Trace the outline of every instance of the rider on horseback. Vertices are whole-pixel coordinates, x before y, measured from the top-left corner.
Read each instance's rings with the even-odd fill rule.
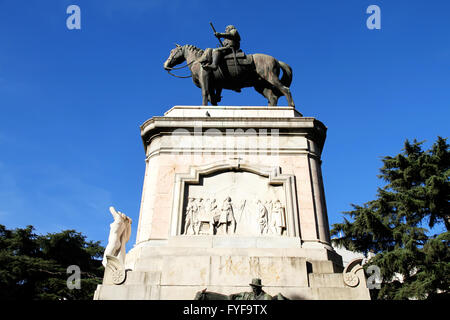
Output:
[[[228,26],[225,33],[217,33],[210,22],[216,37],[225,39],[225,44],[221,43],[221,47],[215,49],[209,48],[203,50],[191,45],[177,46],[171,51],[169,56],[163,65],[166,70],[173,70],[174,66],[186,61],[185,67],[189,67],[194,84],[202,90],[202,105],[207,106],[209,101],[213,106],[221,101],[221,89],[233,90],[239,92],[243,88],[252,87],[266,98],[269,106],[277,106],[279,97],[285,96],[290,107],[295,107],[290,88],[292,81],[292,70],[289,65],[271,56],[264,54],[257,54],[245,55],[240,49],[240,38],[239,34],[234,26]],[[235,53],[232,57],[235,61],[223,61],[219,63],[220,59],[228,60],[228,56],[223,55],[231,51]]]
[[[209,64],[208,61],[203,60],[199,62],[201,62],[203,67],[207,70],[216,70],[220,62],[220,59],[227,54],[233,52],[235,53],[240,50],[240,43],[241,39],[239,34],[237,30],[232,24],[226,27],[225,33],[221,33],[215,32],[215,36],[220,40],[220,38],[224,38],[223,45],[222,47],[219,47],[212,50],[212,63]]]

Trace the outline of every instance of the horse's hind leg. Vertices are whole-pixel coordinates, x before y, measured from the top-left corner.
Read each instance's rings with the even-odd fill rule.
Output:
[[[262,95],[268,100],[268,106],[277,106],[278,101],[278,97],[272,90],[272,89],[262,86],[254,86],[255,90]]]
[[[268,106],[277,106],[278,102],[278,98],[279,98],[273,91],[273,90],[269,88],[265,88],[264,90],[264,94],[268,100]]]
[[[212,105],[216,106],[219,104],[217,103],[221,101],[221,96],[222,88],[220,87],[216,87],[214,91],[213,89],[213,94],[210,93],[210,100]]]
[[[283,85],[276,75],[275,73],[271,72],[269,76],[266,80],[281,92],[286,98],[290,107],[295,107],[295,105],[289,88]]]
[[[255,65],[255,69],[256,73],[263,81],[267,81],[272,87],[273,85],[272,91],[276,96],[280,96],[279,93],[285,96],[289,105],[290,106],[295,107],[295,106],[289,87],[285,86],[279,79],[280,71],[280,66],[276,59],[270,56],[265,55],[261,54],[254,54],[253,57]]]

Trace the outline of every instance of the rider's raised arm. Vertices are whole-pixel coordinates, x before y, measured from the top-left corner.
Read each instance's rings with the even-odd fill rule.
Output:
[[[232,29],[230,32],[222,33],[217,33],[216,36],[221,38],[230,39],[236,39],[236,37],[238,37],[240,38],[238,33],[236,29]]]

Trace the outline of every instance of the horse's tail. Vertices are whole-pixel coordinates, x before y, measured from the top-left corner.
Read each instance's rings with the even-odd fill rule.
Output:
[[[292,80],[293,75],[292,70],[292,68],[287,64],[279,60],[278,61],[278,62],[280,66],[283,71],[283,74],[281,80],[280,80],[283,85],[287,87],[290,87]]]

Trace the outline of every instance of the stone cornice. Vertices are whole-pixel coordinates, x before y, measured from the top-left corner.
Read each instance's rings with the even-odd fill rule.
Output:
[[[322,149],[326,136],[327,127],[323,123],[316,119],[311,117],[295,117],[289,118],[285,117],[281,118],[270,117],[181,117],[155,116],[143,123],[140,127],[142,139],[145,149],[151,141],[152,137],[163,132],[169,133],[176,129],[183,129],[191,131],[202,129],[202,131],[210,129],[216,129],[224,132],[228,129],[253,129],[257,130],[265,129],[269,130],[274,129],[278,129],[280,135],[290,134],[297,135],[299,134],[304,135],[316,142],[320,149]]]

